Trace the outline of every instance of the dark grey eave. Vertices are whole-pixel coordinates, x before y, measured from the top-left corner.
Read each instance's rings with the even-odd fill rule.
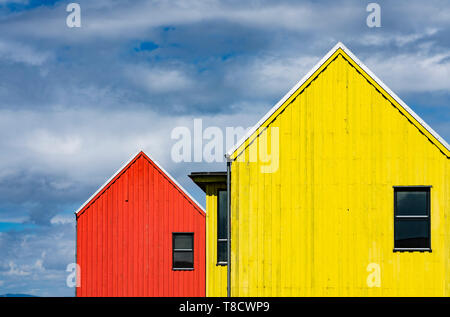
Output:
[[[192,173],[188,175],[205,193],[206,191],[206,185],[209,184],[222,184],[226,185],[227,173],[226,171],[222,172],[223,171],[212,171],[208,172],[192,172]]]
[[[226,176],[227,174],[227,172],[225,171],[209,171],[205,172],[191,172],[191,174],[189,174],[189,177],[194,176],[192,177],[199,176]]]

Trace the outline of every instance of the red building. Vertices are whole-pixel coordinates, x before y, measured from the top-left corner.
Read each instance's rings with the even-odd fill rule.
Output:
[[[144,152],[140,152],[128,162],[90,198],[80,208],[76,213],[77,227],[77,263],[80,267],[79,284],[75,293],[79,296],[205,296],[205,213],[202,207],[159,165],[148,157]]]

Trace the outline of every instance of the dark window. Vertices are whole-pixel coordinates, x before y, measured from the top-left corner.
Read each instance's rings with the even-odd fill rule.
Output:
[[[394,187],[394,250],[414,250],[425,251],[431,249],[430,228],[430,187]]]
[[[194,246],[193,233],[173,233],[173,269],[184,270],[192,270],[194,267]]]
[[[218,193],[217,219],[217,260],[218,264],[226,264],[227,262],[227,202],[228,204],[227,197],[227,190],[219,190]]]

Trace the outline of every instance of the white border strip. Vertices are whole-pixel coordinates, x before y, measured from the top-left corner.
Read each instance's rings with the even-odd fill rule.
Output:
[[[412,116],[448,150],[450,151],[450,145],[436,132],[418,115],[409,107],[393,92],[371,71],[342,43],[338,42],[303,78],[273,107],[270,110],[260,121],[255,125],[224,155],[229,159],[234,152],[254,133],[258,130],[267,119],[274,113],[305,83],[328,59],[340,48],[373,79],[379,85],[395,100]]]
[[[115,172],[113,176],[112,176],[80,207],[75,213],[76,214],[82,210],[87,204],[91,202],[91,200],[107,186],[124,168],[136,158],[139,153],[143,152],[147,156],[148,156],[153,163],[167,176],[168,176],[171,181],[188,196],[189,200],[190,198],[206,215],[206,212],[202,205],[199,204],[177,181],[155,160],[144,151],[140,150],[135,154],[124,164]]]

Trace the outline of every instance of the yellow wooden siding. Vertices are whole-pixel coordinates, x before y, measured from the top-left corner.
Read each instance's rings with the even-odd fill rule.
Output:
[[[449,228],[447,218],[450,205],[449,161],[442,149],[417,123],[372,81],[361,74],[361,69],[340,49],[316,73],[310,80],[266,121],[270,128],[254,135],[233,153],[231,180],[232,244],[232,296],[387,296],[448,295],[449,271]],[[431,185],[431,240],[432,252],[393,252],[394,235],[393,226],[393,189],[394,185]],[[273,173],[262,173],[260,169],[267,165],[260,160],[249,162],[250,153],[257,147],[270,143],[274,126],[279,130],[279,169]],[[379,265],[381,270],[381,287],[369,287],[367,266],[372,263]]]
[[[207,234],[206,247],[206,296],[211,297],[227,297],[227,267],[222,265],[217,265],[217,201],[218,197],[217,193],[219,189],[226,189],[226,186],[219,184],[206,184],[206,208],[207,212],[206,217],[206,230]]]

